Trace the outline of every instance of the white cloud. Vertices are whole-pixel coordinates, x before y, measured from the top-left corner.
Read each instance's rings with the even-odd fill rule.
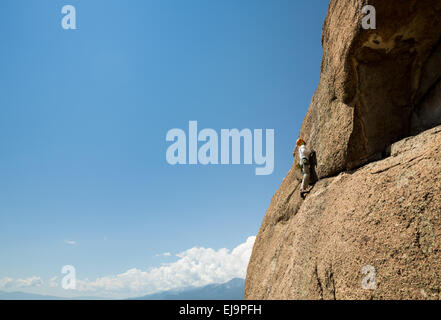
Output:
[[[49,285],[51,288],[58,287],[58,278],[59,277],[56,276],[52,277],[49,281]]]
[[[75,245],[76,243],[76,241],[72,240],[65,240],[65,243],[71,245]]]
[[[14,281],[14,286],[21,288],[32,287],[37,287],[42,285],[43,283],[42,279],[39,277],[35,276],[25,279],[18,279]]]
[[[11,286],[13,282],[13,279],[12,278],[4,277],[6,278],[1,278],[0,281],[0,288],[7,288]]]
[[[142,270],[135,267],[120,274],[102,277],[94,280],[84,279],[76,279],[76,290],[78,295],[92,294],[96,296],[120,298],[144,295],[160,291],[193,286],[201,286],[213,283],[220,283],[228,281],[234,278],[245,278],[247,267],[255,239],[252,235],[243,243],[231,250],[224,248],[217,250],[211,248],[195,247],[184,251],[176,255],[177,261],[164,264],[158,267]],[[16,279],[6,278],[0,279],[0,287],[17,288],[40,287],[44,284],[41,278],[35,276],[25,279]],[[47,287],[60,289],[57,276],[48,279]],[[172,256],[167,251],[163,256]]]
[[[246,270],[254,243],[256,237],[252,236],[243,243],[239,245],[231,251],[225,248],[215,250],[210,248],[196,247],[189,249],[177,254],[178,260],[146,271],[135,268],[114,276],[107,276],[99,278],[93,281],[87,279],[83,280],[77,280],[77,290],[85,292],[91,292],[105,294],[129,293],[133,295],[140,294],[147,294],[159,291],[190,286],[201,286],[213,283],[219,283],[228,281],[235,277],[244,278],[246,274]]]
[[[43,280],[39,277],[34,276],[26,279],[20,279],[4,278],[0,279],[0,288],[19,288],[38,287],[42,285],[43,285]]]
[[[156,254],[156,256],[170,257],[171,255],[171,253],[170,252],[166,252],[161,254]]]

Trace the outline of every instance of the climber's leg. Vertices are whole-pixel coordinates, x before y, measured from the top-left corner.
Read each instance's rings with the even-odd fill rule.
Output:
[[[301,187],[301,193],[302,193],[306,192],[309,185],[310,175],[310,169],[309,164],[305,158],[302,164],[302,169],[303,177]]]

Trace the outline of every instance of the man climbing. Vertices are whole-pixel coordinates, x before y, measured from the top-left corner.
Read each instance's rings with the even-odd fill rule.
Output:
[[[308,192],[307,189],[309,185],[310,181],[310,177],[311,173],[310,169],[310,156],[311,154],[307,147],[305,142],[303,139],[299,138],[296,143],[297,147],[298,147],[299,157],[299,166],[301,170],[303,177],[301,185],[300,194],[303,199]]]

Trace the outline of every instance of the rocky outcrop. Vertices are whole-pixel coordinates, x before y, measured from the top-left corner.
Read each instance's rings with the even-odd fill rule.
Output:
[[[300,134],[318,153],[318,174],[321,178],[331,176],[343,170],[352,169],[371,161],[380,159],[389,145],[413,133],[432,127],[434,121],[427,121],[427,112],[419,112],[422,105],[427,110],[423,100],[430,91],[441,79],[441,50],[440,46],[441,30],[441,0],[373,0],[369,1],[355,0],[331,0],[322,35],[323,55],[320,82],[303,123]],[[363,30],[361,22],[364,16],[361,9],[367,4],[375,6],[377,16],[376,29]],[[436,124],[441,124],[441,117],[437,117]]]
[[[299,196],[299,173],[294,164],[274,196],[260,228],[249,263],[245,289],[246,299],[441,299],[441,125],[441,75],[441,0],[372,0],[331,0],[322,35],[323,54],[321,79],[299,133],[317,153],[319,180],[304,201]],[[362,9],[365,4],[374,5],[377,13],[377,30],[361,29]],[[366,279],[374,280],[374,289],[371,281],[366,288]]]
[[[353,172],[343,172],[336,176],[320,180],[303,202],[299,195],[299,183],[292,168],[274,197],[266,214],[254,246],[247,273],[245,298],[252,299],[441,299],[441,126],[391,145],[391,156],[383,160],[371,163]],[[362,273],[364,266],[372,266],[376,276],[376,290],[364,289],[362,285],[363,279],[372,275]]]

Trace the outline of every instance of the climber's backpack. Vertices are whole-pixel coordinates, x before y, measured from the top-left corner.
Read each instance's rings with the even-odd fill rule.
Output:
[[[317,166],[316,151],[312,149],[310,152],[309,159],[308,158],[309,162],[309,163],[311,167],[315,167]]]
[[[310,179],[310,183],[313,184],[317,182],[318,180],[318,176],[317,176],[315,168],[317,167],[317,163],[316,152],[315,150],[311,149],[309,157],[310,171],[310,175],[311,175]]]

